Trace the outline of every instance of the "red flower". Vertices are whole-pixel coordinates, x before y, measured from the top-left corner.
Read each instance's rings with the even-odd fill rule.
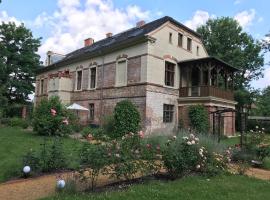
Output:
[[[57,113],[55,109],[51,109],[50,111],[52,116],[55,116],[56,114]]]
[[[160,151],[160,145],[157,145],[156,150],[159,151]]]
[[[152,148],[152,145],[150,144],[146,144],[146,146],[148,149]]]

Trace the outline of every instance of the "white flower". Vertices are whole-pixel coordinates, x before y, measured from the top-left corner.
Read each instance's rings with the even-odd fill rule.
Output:
[[[177,136],[174,135],[173,138],[175,141],[177,138]]]
[[[116,154],[114,155],[118,158],[120,158],[120,154]]]
[[[257,126],[254,128],[258,129],[260,127]]]
[[[262,128],[263,132],[265,129],[266,128]]]
[[[197,164],[196,169],[200,169],[200,167],[202,166],[198,165]]]
[[[195,141],[198,142],[199,140],[199,138],[197,137],[195,137]]]
[[[183,140],[188,140],[188,137],[184,136],[186,137],[183,137]]]
[[[192,145],[192,144],[189,140],[187,143],[188,145]]]
[[[193,138],[194,140],[195,136],[194,134],[190,134],[189,136],[192,140]]]
[[[193,140],[192,139],[191,144],[195,144],[195,140]]]

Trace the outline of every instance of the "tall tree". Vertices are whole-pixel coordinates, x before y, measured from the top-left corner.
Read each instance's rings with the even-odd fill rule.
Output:
[[[261,54],[262,49],[261,45],[245,32],[243,30],[236,20],[228,17],[221,17],[223,18],[212,19],[208,20],[206,24],[198,28],[197,31],[202,37],[203,42],[210,56],[215,56],[236,67],[241,70],[236,75],[235,83],[236,89],[240,89],[249,86],[250,81],[258,79],[263,76],[263,71],[264,59],[262,53]]]
[[[34,87],[33,85],[35,77],[35,72],[37,68],[40,64],[40,57],[37,53],[38,48],[40,45],[40,38],[36,39],[33,36],[30,30],[26,28],[23,24],[16,26],[15,23],[5,23],[3,22],[0,26],[0,86],[1,86],[0,90],[2,98],[4,98],[10,103],[23,103],[28,100],[28,95],[34,91]]]
[[[257,110],[258,110],[260,115],[265,116],[270,116],[270,86],[266,87],[266,88],[262,90],[262,94],[259,96],[257,104]]]

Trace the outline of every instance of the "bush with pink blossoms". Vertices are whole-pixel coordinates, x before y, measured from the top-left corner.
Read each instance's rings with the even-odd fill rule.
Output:
[[[76,121],[76,117],[69,111],[68,111],[57,96],[54,96],[49,99],[42,99],[41,101],[36,107],[34,111],[33,118],[33,125],[34,131],[41,135],[48,135],[50,136],[55,135],[62,136],[68,134],[72,131],[72,126],[73,126],[77,123]]]

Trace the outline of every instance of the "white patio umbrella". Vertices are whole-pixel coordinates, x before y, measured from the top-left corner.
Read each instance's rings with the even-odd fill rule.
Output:
[[[77,117],[79,117],[79,111],[88,111],[89,113],[89,109],[86,108],[78,104],[74,103],[73,104],[67,107],[67,109],[76,111]]]
[[[74,103],[73,104],[67,107],[67,109],[81,111],[88,111],[90,110],[78,104]]]

